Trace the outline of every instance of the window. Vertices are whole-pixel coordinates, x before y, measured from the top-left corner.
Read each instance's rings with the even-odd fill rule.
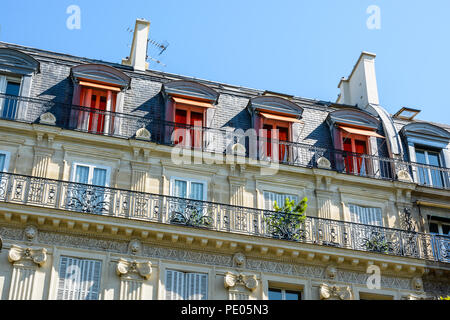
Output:
[[[85,130],[89,132],[98,134],[109,133],[114,133],[114,115],[110,113],[116,111],[116,104],[117,92],[121,90],[112,86],[107,90],[105,89],[93,88],[86,84],[86,86],[81,86],[80,101],[80,105],[90,109],[89,111],[81,110],[74,110],[71,116],[73,121],[77,121],[77,129]]]
[[[77,183],[88,184],[98,186],[107,187],[109,184],[109,178],[110,170],[108,167],[104,167],[85,164],[79,164],[75,163],[73,167],[72,177],[72,181]]]
[[[166,278],[165,282],[166,294],[166,300],[208,300],[208,275],[203,273],[195,273],[183,272],[172,270],[166,270]]]
[[[0,172],[7,172],[9,168],[10,153],[5,151],[0,151]]]
[[[197,180],[178,178],[171,178],[171,195],[176,197],[183,198],[188,198],[188,199],[204,201],[206,200],[207,191],[206,182]]]
[[[263,138],[265,138],[265,157],[272,159],[277,155],[273,152],[272,147],[278,145],[278,160],[281,162],[287,162],[289,158],[289,147],[288,143],[290,140],[291,125],[289,122],[279,121],[274,121],[264,120],[263,131]]]
[[[368,167],[369,163],[367,158],[360,157],[360,154],[367,154],[367,139],[359,137],[353,136],[347,136],[343,138],[343,150],[351,154],[344,154],[345,171],[348,173],[355,174],[366,175],[368,171]]]
[[[18,99],[13,97],[18,97],[20,94],[21,79],[7,76],[0,75],[0,94],[4,94],[7,96],[0,96],[0,117],[4,119],[10,119],[12,120],[17,118],[18,114]]]
[[[269,300],[301,300],[301,293],[300,291],[296,291],[283,289],[273,288],[269,288],[268,294],[269,298]]]
[[[295,195],[285,194],[266,191],[264,191],[264,209],[269,210],[274,210],[274,204],[275,200],[276,202],[279,207],[283,207],[285,202],[286,197],[287,199],[288,197],[290,201],[294,200],[297,204],[299,198]]]
[[[204,121],[206,114],[206,108],[195,106],[187,103],[196,103],[193,101],[173,97],[175,104],[175,109],[174,144],[187,147],[202,148],[203,142],[203,133]]]
[[[441,167],[440,155],[438,151],[434,151],[417,148],[415,149],[416,159],[417,163],[425,165],[426,166],[418,166],[417,171],[418,176],[420,184],[425,185],[441,188],[444,186],[443,181],[443,172],[439,170],[434,169],[429,166]]]
[[[442,235],[449,235],[450,237],[450,221],[449,219],[439,218],[434,218],[432,217],[429,225],[430,233],[432,233]]]
[[[60,256],[59,275],[57,296],[57,300],[98,300],[100,291],[101,267],[101,261],[84,259],[80,259],[64,256]]]
[[[349,207],[351,219],[352,222],[357,223],[378,226],[383,226],[382,219],[382,212],[381,208],[368,207],[364,207],[350,203]]]

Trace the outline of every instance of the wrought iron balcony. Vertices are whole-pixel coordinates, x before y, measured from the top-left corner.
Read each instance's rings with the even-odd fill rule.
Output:
[[[46,208],[97,215],[123,218],[213,230],[311,244],[398,256],[450,263],[450,236],[422,233],[368,225],[310,217],[300,224],[292,223],[296,219],[283,219],[283,224],[270,222],[280,217],[280,213],[271,211],[211,202],[194,200],[113,188],[95,186],[70,182],[5,173],[0,173],[0,202]]]
[[[151,134],[150,141],[161,144],[225,155],[235,153],[240,154],[238,150],[233,150],[234,146],[242,146],[243,154],[249,160],[264,160],[272,163],[311,168],[325,168],[347,174],[385,180],[409,180],[423,186],[444,189],[450,189],[450,168],[446,168],[364,154],[360,154],[339,150],[321,148],[305,144],[264,138],[249,130],[245,132],[235,128],[218,128],[196,127],[189,125],[157,120],[148,115],[144,117],[130,114],[119,113],[71,105],[44,100],[11,96],[0,94],[0,118],[4,119],[31,123],[38,122],[41,115],[50,112],[55,118],[55,125],[62,128],[79,131],[128,139],[136,138],[136,132],[142,128],[146,128]]]

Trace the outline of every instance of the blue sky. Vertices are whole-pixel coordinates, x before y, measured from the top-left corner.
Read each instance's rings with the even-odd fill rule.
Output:
[[[446,95],[450,90],[450,62],[446,55],[450,50],[450,1],[446,0],[320,0],[310,1],[296,0],[260,1],[246,0],[193,0],[189,1],[175,0],[98,1],[86,0],[22,0],[17,1],[4,1],[0,15],[0,41],[113,62],[119,62],[129,54],[132,35],[127,29],[132,29],[136,18],[144,18],[151,21],[150,38],[157,41],[167,41],[170,45],[164,54],[158,57],[166,66],[151,62],[152,69],[263,90],[268,90],[314,99],[335,101],[339,90],[337,86],[340,78],[349,75],[361,51],[377,53],[376,66],[380,103],[393,114],[403,106],[421,109],[418,119],[450,124],[450,103]],[[66,11],[69,5],[78,5],[81,10],[81,29],[70,30],[65,26],[69,15]],[[369,29],[366,24],[370,16],[366,11],[371,4],[380,7],[381,29]]]

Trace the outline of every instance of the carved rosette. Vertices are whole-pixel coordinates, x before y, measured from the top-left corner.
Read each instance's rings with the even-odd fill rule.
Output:
[[[333,299],[344,300],[353,300],[353,294],[351,288],[348,286],[340,286],[332,285],[332,286],[325,284],[321,284],[320,287],[320,299],[323,300]]]
[[[35,248],[23,248],[16,245],[12,245],[8,255],[8,261],[14,264],[21,262],[31,262],[39,266],[44,265],[47,260],[47,250],[44,248],[39,249]]]
[[[224,277],[224,285],[226,289],[230,289],[235,287],[238,286],[242,286],[249,290],[253,292],[257,289],[258,285],[258,281],[255,275],[245,275],[241,273],[240,274],[236,274],[229,272],[227,272]]]
[[[152,271],[152,267],[151,262],[147,261],[143,261],[131,260],[120,259],[117,264],[116,271],[117,275],[121,277],[124,276],[137,276],[147,280],[150,278]]]

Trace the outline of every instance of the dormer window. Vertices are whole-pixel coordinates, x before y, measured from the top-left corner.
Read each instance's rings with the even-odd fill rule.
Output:
[[[402,128],[401,133],[405,140],[408,146],[409,159],[412,163],[410,167],[411,171],[410,173],[415,181],[421,185],[426,186],[440,188],[450,188],[450,179],[448,171],[450,160],[450,153],[448,150],[450,142],[450,133],[442,128],[426,123],[411,123]]]
[[[298,138],[298,126],[301,122],[301,117],[303,110],[300,106],[286,99],[275,96],[266,95],[251,99],[248,106],[248,109],[253,119],[253,126],[260,140],[259,147],[260,147],[259,154],[261,160],[278,161],[284,163],[289,162],[293,157],[293,149],[290,143]]]
[[[24,119],[27,113],[26,104],[21,101],[20,96],[29,98],[31,89],[31,80],[34,74],[39,72],[40,65],[39,62],[29,55],[17,50],[5,48],[0,48],[0,118],[9,120]]]
[[[367,176],[372,176],[381,173],[382,177],[392,177],[391,168],[385,166],[375,161],[370,155],[378,155],[377,144],[377,138],[384,139],[384,137],[376,132],[379,124],[379,120],[368,114],[359,110],[347,109],[335,111],[329,114],[327,119],[332,135],[334,146],[336,150],[336,163],[338,170],[351,174]]]
[[[93,64],[87,64],[72,68],[72,75],[75,85],[73,100],[73,106],[70,116],[70,127],[96,134],[118,134],[120,129],[118,121],[119,120],[115,113],[123,111],[123,91],[129,87],[130,82],[130,78],[118,70],[108,66]]]
[[[166,98],[165,119],[167,123],[165,133],[166,139],[171,139],[171,143],[175,145],[192,148],[202,149],[205,144],[204,128],[212,114],[215,110],[214,105],[217,101],[218,95],[215,91],[208,87],[198,83],[187,81],[174,81],[164,85],[163,92]]]

